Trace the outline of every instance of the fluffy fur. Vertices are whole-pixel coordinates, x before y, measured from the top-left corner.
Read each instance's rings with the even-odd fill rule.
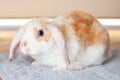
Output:
[[[36,65],[37,62],[39,65],[44,65],[53,66],[53,70],[63,70],[68,69],[73,70],[82,69],[88,66],[101,64],[102,63],[106,60],[108,59],[108,58],[111,54],[108,53],[109,47],[109,36],[107,30],[98,22],[96,18],[89,14],[78,11],[73,11],[71,12],[55,18],[53,20],[45,19],[39,19],[41,20],[35,19],[33,20],[24,25],[17,33],[11,44],[10,53],[10,60],[14,60],[16,56],[18,47],[22,53],[31,56],[36,62],[35,62],[31,65]],[[39,36],[38,33],[39,30],[43,30],[44,34],[43,36]]]

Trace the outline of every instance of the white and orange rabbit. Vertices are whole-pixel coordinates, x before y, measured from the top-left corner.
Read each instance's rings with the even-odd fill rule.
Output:
[[[24,54],[31,56],[31,57],[36,61],[32,63],[32,65],[35,64],[44,65],[53,66],[53,70],[63,70],[67,69],[74,70],[82,69],[86,67],[94,65],[98,65],[102,63],[110,57],[112,55],[108,52],[109,50],[109,36],[107,30],[98,22],[96,18],[91,15],[90,14],[78,11],[73,11],[71,12],[55,18],[49,21],[48,19],[40,19],[42,20],[34,19],[32,20],[26,24],[21,28],[20,29],[15,36],[11,44],[10,50],[10,54],[9,58],[10,60],[14,60],[18,54],[19,53],[18,49]]]

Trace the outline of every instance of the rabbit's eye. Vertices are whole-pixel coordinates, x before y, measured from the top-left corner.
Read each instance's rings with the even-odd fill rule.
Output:
[[[44,34],[43,30],[39,30],[38,34],[39,36],[43,36]]]

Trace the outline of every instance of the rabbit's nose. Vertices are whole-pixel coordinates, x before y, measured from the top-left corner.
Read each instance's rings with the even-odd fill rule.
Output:
[[[23,46],[27,46],[27,42],[25,40],[23,43]]]
[[[23,41],[21,45],[22,46],[26,49],[24,50],[27,50],[28,52],[29,48],[27,41]]]
[[[27,46],[27,42],[25,41],[24,40],[21,44],[21,46],[25,46],[23,47]]]

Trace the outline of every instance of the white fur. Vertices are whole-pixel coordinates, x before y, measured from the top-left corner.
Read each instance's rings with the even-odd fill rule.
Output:
[[[86,53],[82,53],[85,55],[81,57],[80,60],[81,62],[82,60],[85,65],[95,65],[100,64],[105,60],[105,56],[104,56],[106,48],[103,44],[95,44],[97,45],[93,45],[87,48],[88,49],[84,52]]]
[[[75,39],[70,40],[67,44],[67,47],[70,60],[72,62],[76,59],[77,55],[79,52],[80,47],[79,42]]]
[[[57,25],[61,26],[64,22],[63,17],[61,16],[56,18],[52,21],[53,25]]]
[[[81,55],[77,57],[77,59],[69,65],[68,64],[68,69],[72,70],[76,70],[85,68],[89,66],[102,64],[106,59],[104,55],[105,50],[105,46],[101,44],[96,44],[98,45],[93,45],[87,48],[84,53],[79,53],[81,54],[85,54],[81,56]]]

